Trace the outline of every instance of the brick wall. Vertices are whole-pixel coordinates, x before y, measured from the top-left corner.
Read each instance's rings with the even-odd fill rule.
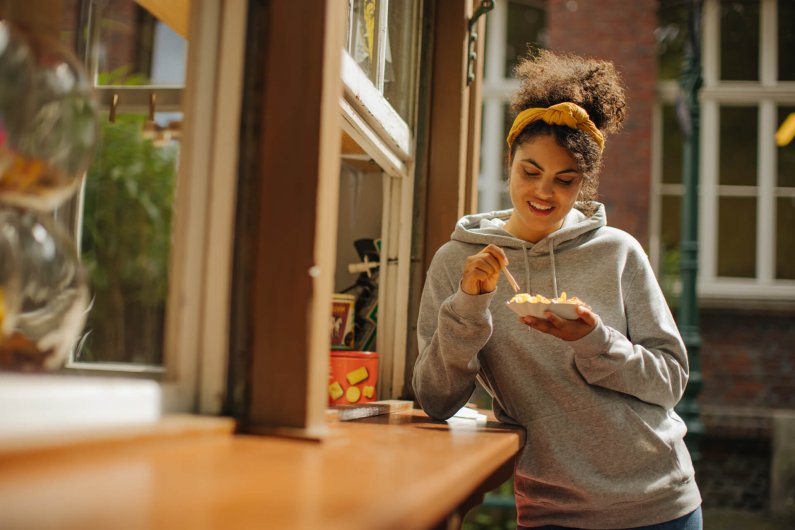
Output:
[[[657,70],[654,31],[656,24],[657,0],[548,0],[548,46],[555,51],[565,51],[613,61],[621,73],[628,90],[629,114],[622,133],[608,138],[600,190],[601,200],[606,204],[609,224],[628,231],[645,245],[648,241],[648,228],[651,177],[651,127]]]
[[[795,409],[795,315],[754,313],[724,310],[705,310],[701,311],[701,332],[702,336],[701,367],[704,382],[699,400],[703,406],[737,407],[763,409]]]

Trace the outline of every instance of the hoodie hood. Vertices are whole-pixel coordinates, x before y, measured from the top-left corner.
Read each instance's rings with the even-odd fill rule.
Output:
[[[579,202],[566,216],[562,227],[544,238],[535,244],[515,237],[504,229],[504,223],[508,221],[513,210],[511,209],[493,212],[468,215],[459,220],[450,239],[467,243],[484,245],[495,244],[503,248],[521,249],[532,254],[545,254],[559,248],[566,247],[572,244],[576,244],[575,240],[582,235],[597,229],[606,225],[606,216],[603,204],[597,202],[597,210],[590,216],[586,216],[579,208]]]
[[[504,249],[520,250],[524,261],[525,277],[525,286],[529,285],[530,277],[529,256],[549,254],[551,262],[551,272],[554,297],[558,297],[557,276],[555,261],[555,251],[578,245],[577,240],[584,235],[606,225],[606,216],[603,203],[596,203],[598,209],[589,217],[580,209],[578,203],[565,217],[562,227],[536,243],[532,243],[515,237],[504,229],[504,225],[510,217],[512,209],[487,213],[476,214],[465,216],[459,220],[451,236],[453,240],[479,245],[494,244]]]

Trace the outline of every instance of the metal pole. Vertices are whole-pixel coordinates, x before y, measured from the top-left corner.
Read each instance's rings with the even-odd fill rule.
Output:
[[[700,50],[701,0],[690,0],[688,21],[689,29],[682,74],[680,80],[681,92],[678,104],[678,113],[684,134],[683,157],[683,179],[684,191],[682,208],[680,254],[681,290],[678,312],[678,325],[688,351],[690,370],[690,379],[682,400],[677,406],[677,411],[683,418],[688,428],[686,441],[694,461],[700,458],[699,443],[705,432],[696,398],[702,387],[700,364],[701,337],[699,327],[699,312],[697,294],[698,254],[698,194],[700,147],[700,110],[698,96],[702,83]]]

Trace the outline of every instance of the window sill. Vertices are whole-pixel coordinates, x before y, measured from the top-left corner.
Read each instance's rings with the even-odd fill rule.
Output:
[[[21,446],[30,447],[52,445],[60,440],[81,439],[93,432],[107,432],[123,429],[146,427],[156,424],[161,416],[161,391],[157,382],[151,380],[77,376],[62,374],[0,374],[0,449]]]

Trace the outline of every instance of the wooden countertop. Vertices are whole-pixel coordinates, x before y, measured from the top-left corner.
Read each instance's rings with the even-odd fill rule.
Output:
[[[497,472],[499,481],[485,486],[492,489],[507,478],[513,456],[521,446],[520,432],[490,420],[480,425],[471,420],[433,421],[417,410],[331,424],[329,435],[321,442],[265,436],[235,435],[216,428],[203,435],[195,434],[140,437],[124,442],[76,445],[72,448],[0,453],[0,528],[27,529],[212,529],[377,529],[424,529],[436,525],[487,483]]]

